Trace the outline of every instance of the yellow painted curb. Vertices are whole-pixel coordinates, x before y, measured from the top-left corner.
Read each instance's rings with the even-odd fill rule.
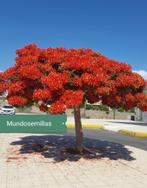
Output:
[[[129,136],[143,137],[147,137],[147,132],[139,132],[126,130],[119,130],[118,132],[122,134],[131,135]]]
[[[104,125],[98,124],[82,124],[82,127],[85,128],[95,128],[104,129]],[[76,126],[73,124],[67,124],[67,126],[66,124],[67,128],[74,128]]]

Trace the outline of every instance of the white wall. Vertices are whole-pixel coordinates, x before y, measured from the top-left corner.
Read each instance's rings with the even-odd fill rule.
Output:
[[[142,112],[142,121],[147,122],[147,112]]]
[[[147,112],[143,112],[138,108],[135,109],[136,117],[136,121],[140,121],[147,122]]]

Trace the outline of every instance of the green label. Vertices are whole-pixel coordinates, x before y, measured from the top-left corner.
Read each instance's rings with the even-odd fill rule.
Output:
[[[67,131],[66,124],[67,118],[66,114],[62,114],[56,115],[48,114],[46,115],[0,115],[0,132],[3,133],[63,133]]]

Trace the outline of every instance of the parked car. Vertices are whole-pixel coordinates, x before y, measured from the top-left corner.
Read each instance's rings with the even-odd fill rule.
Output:
[[[4,106],[0,108],[0,114],[3,115],[1,114],[8,115],[15,115],[15,111],[16,111],[15,107],[14,107],[10,105],[4,105]]]

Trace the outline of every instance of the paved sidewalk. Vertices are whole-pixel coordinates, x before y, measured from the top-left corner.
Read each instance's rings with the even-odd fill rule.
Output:
[[[131,147],[116,145],[112,153],[116,151],[115,155],[119,154],[123,157],[116,160],[110,159],[109,154],[108,156],[104,156],[99,159],[84,159],[82,158],[76,161],[67,159],[61,162],[57,162],[54,155],[48,156],[38,152],[26,152],[27,148],[24,149],[23,146],[31,143],[34,137],[44,141],[48,138],[44,135],[20,134],[6,134],[2,133],[4,134],[0,134],[0,188],[65,188],[109,188],[129,188],[143,188],[147,187],[147,165],[146,161],[147,157],[147,152],[142,150]],[[61,136],[60,138],[59,136],[57,145],[62,142]],[[103,149],[109,149],[112,143],[110,145]],[[50,148],[54,151],[55,146]],[[56,142],[57,138],[53,141]],[[64,141],[67,141],[66,137]]]

